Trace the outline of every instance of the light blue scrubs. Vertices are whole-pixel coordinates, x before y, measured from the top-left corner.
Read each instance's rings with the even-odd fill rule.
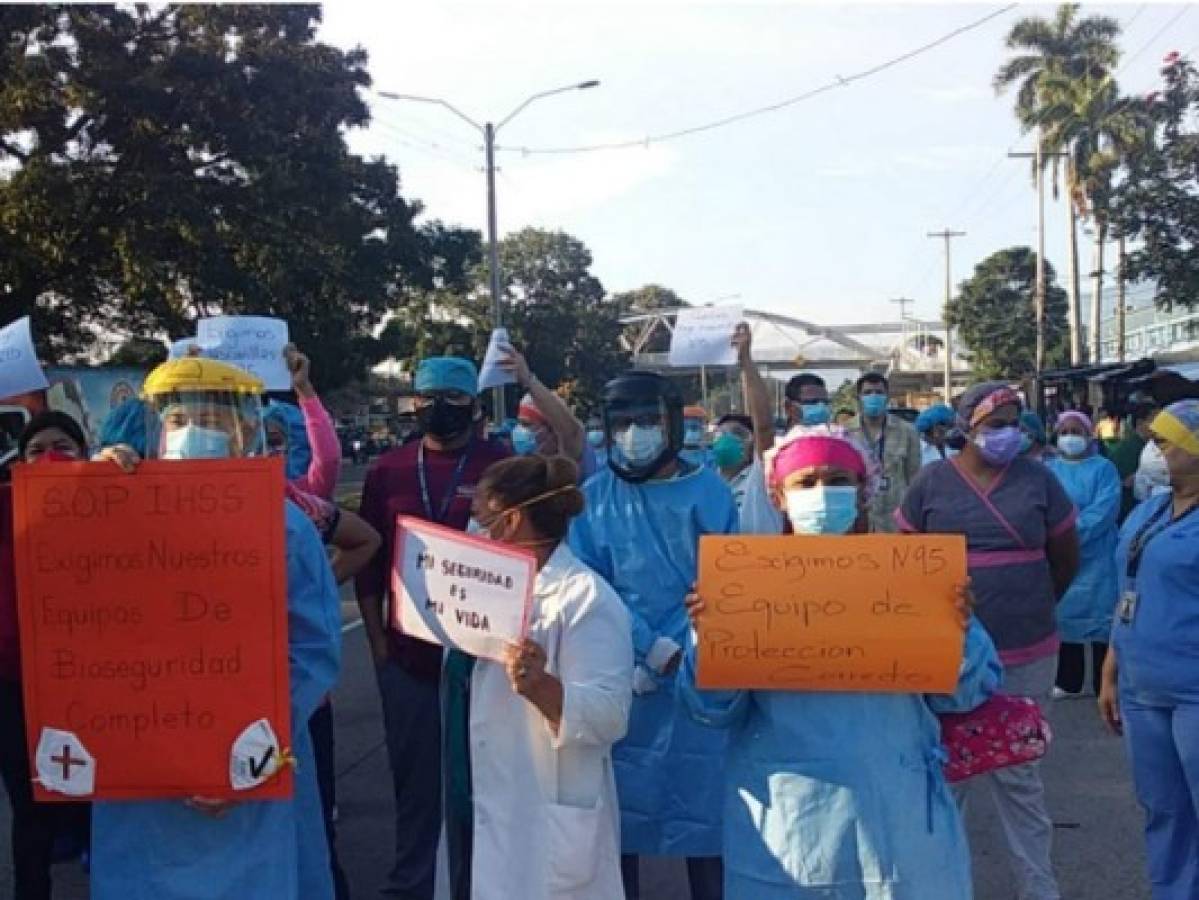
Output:
[[[972,896],[970,855],[958,810],[942,774],[944,756],[936,713],[969,711],[996,692],[1003,674],[996,650],[982,626],[974,619],[968,628],[957,691],[951,696],[763,691],[701,691],[695,687],[695,647],[692,639],[685,658],[679,693],[697,720],[729,731],[724,810],[725,897],[758,900],[965,900]]]
[[[730,490],[712,469],[698,468],[671,479],[632,485],[605,468],[583,485],[587,511],[574,520],[569,544],[577,556],[615,587],[632,618],[635,663],[644,669],[647,655],[658,637],[667,637],[684,647],[690,627],[683,602],[697,576],[698,543],[700,535],[735,533],[738,518]],[[676,697],[676,676],[653,676],[657,690],[634,696],[627,736],[613,750],[614,767],[621,807],[622,853],[696,857],[721,855],[722,766],[726,735],[695,723]]]
[[[1106,643],[1110,635],[1113,611],[1117,600],[1118,583],[1115,556],[1118,534],[1117,522],[1122,498],[1122,485],[1117,469],[1108,459],[1097,455],[1075,461],[1059,456],[1045,463],[1056,476],[1079,511],[1076,527],[1080,546],[1080,568],[1069,588],[1056,607],[1056,614],[1061,640],[1072,643]]]
[[[1117,561],[1122,591],[1135,591],[1137,602],[1130,623],[1117,614],[1111,634],[1118,664],[1120,705],[1137,798],[1146,815],[1145,833],[1153,900],[1193,900],[1199,896],[1199,509],[1170,525],[1146,544],[1134,582],[1128,575],[1129,544],[1147,523],[1161,524],[1172,514],[1172,495],[1153,496],[1134,509],[1121,530]]]
[[[325,552],[314,526],[296,506],[286,503],[288,611],[288,644],[293,750],[297,759],[294,800],[245,802],[234,806],[221,818],[208,817],[186,806],[182,800],[98,802],[93,805],[91,896],[95,900],[327,900],[334,894],[307,721],[336,681],[340,664],[339,596]]]

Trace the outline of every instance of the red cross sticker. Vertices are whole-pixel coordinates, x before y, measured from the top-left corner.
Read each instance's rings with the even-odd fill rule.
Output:
[[[86,767],[88,764],[86,760],[72,757],[69,745],[64,744],[59,756],[50,756],[51,762],[61,765],[63,770],[62,777],[64,781],[69,781],[71,777],[71,767],[74,766]]]

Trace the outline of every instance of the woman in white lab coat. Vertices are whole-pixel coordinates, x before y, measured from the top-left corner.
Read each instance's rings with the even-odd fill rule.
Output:
[[[567,458],[527,456],[502,461],[489,468],[478,485],[472,512],[482,531],[496,541],[532,550],[539,563],[527,639],[509,646],[505,664],[478,658],[467,677],[463,659],[447,659],[447,711],[458,710],[459,722],[446,721],[447,826],[471,838],[458,843],[451,866],[455,871],[454,895],[482,900],[562,900],[620,900],[623,894],[619,863],[618,807],[610,749],[625,734],[631,700],[632,660],[631,627],[620,599],[604,580],[576,558],[564,542],[570,519],[583,511],[583,497],[576,487],[577,466]],[[469,700],[465,704],[453,702],[455,668],[464,687],[469,676]]]

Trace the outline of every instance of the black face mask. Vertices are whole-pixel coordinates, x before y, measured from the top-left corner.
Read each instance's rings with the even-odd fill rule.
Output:
[[[441,398],[416,411],[416,419],[423,432],[441,440],[452,440],[472,426],[474,413],[472,405],[456,406]]]

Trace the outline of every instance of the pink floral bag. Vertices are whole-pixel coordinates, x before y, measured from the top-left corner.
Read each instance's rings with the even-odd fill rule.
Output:
[[[948,758],[944,766],[947,782],[954,783],[995,770],[1038,760],[1044,756],[1052,739],[1051,730],[1037,703],[1030,698],[996,694],[979,707],[967,713],[940,715],[942,739]]]

